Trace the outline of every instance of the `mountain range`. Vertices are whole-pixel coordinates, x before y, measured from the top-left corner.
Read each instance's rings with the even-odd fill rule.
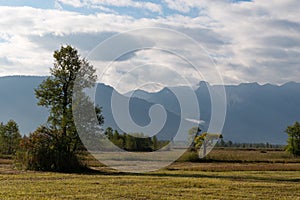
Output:
[[[260,143],[285,144],[287,136],[284,132],[285,128],[300,119],[300,83],[290,82],[279,86],[270,84],[260,85],[257,83],[244,83],[237,85],[225,85],[227,104],[227,110],[225,123],[222,133],[226,141],[230,140],[235,142]],[[34,94],[34,89],[47,77],[27,76],[8,76],[6,77],[0,77],[0,122],[5,122],[11,119],[15,120],[19,125],[20,130],[22,134],[28,134],[33,131],[40,125],[46,123],[48,114],[47,109],[37,106],[37,100]],[[125,101],[130,98],[129,110],[133,121],[140,126],[145,126],[150,123],[149,110],[152,105],[159,104],[163,106],[166,110],[167,121],[165,125],[157,135],[161,138],[170,138],[177,129],[179,125],[180,117],[180,105],[173,92],[175,90],[183,95],[188,88],[183,86],[179,86],[172,88],[165,88],[157,92],[149,92],[141,90],[132,91],[126,94],[121,94],[116,92],[117,96]],[[120,129],[114,119],[110,103],[114,88],[99,82],[96,92],[96,103],[102,107],[105,120],[105,127],[111,126],[116,129]],[[201,81],[195,91],[199,104],[203,131],[207,130],[211,115],[211,102],[208,87],[214,88],[221,86],[210,85]],[[185,121],[183,126],[186,128],[193,126],[193,123]]]

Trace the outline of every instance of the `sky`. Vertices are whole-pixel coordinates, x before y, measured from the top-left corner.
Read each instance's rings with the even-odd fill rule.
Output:
[[[255,0],[251,1],[225,0],[144,0],[140,1],[132,0],[47,0],[43,1],[29,0],[14,0],[6,1],[0,0],[0,76],[17,75],[49,75],[49,69],[53,64],[53,52],[63,45],[69,44],[77,48],[81,56],[85,57],[95,66],[100,81],[118,88],[124,92],[134,89],[154,90],[163,85],[182,85],[186,83],[194,85],[204,80],[214,84],[235,84],[251,82],[281,84],[291,81],[299,82],[300,72],[300,0]]]

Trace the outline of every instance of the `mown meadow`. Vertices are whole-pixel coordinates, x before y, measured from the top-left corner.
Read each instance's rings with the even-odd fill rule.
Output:
[[[275,151],[224,149],[214,149],[205,160],[198,162],[192,162],[180,161],[158,171],[139,174],[117,172],[106,167],[87,157],[87,163],[91,164],[94,171],[90,171],[85,173],[63,173],[22,171],[15,169],[13,159],[9,158],[1,158],[0,163],[0,199],[177,199],[269,199],[300,199],[300,159],[289,156],[285,151]]]

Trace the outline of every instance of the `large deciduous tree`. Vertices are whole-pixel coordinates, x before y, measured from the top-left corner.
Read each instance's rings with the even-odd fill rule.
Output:
[[[36,96],[38,100],[38,105],[48,108],[50,112],[46,126],[39,127],[29,138],[29,145],[27,145],[29,149],[29,164],[28,162],[29,168],[41,170],[66,171],[72,171],[80,169],[82,167],[78,158],[78,150],[82,150],[83,146],[76,129],[73,117],[72,102],[75,81],[78,76],[84,77],[84,81],[82,81],[82,87],[92,87],[95,85],[97,77],[95,74],[95,70],[91,64],[85,59],[80,57],[77,50],[71,46],[63,46],[58,50],[54,52],[54,65],[50,70],[51,76],[41,83],[35,91]],[[97,114],[99,125],[103,124],[103,119],[100,108],[96,106],[95,111]],[[86,97],[85,103],[91,103]]]
[[[295,156],[299,156],[300,154],[300,123],[298,122],[296,122],[292,125],[287,127],[285,131],[288,135],[288,139],[287,143],[286,150]]]

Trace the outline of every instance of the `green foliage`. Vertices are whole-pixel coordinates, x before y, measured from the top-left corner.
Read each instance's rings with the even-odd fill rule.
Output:
[[[288,139],[286,149],[287,151],[295,156],[299,156],[300,154],[300,126],[299,122],[295,122],[294,125],[288,126],[285,131],[288,135]]]
[[[113,135],[113,129],[110,127],[108,127],[104,133],[110,141],[111,139],[112,141]]]
[[[23,138],[21,145],[24,151],[19,151],[16,156],[17,156],[18,164],[27,169],[33,170],[50,171],[77,171],[81,170],[82,166],[83,166],[77,158],[75,153],[66,152],[59,149],[63,146],[57,145],[58,142],[64,142],[61,140],[56,141],[56,139],[45,133],[53,131],[49,130],[46,130],[45,127],[40,127],[33,133],[28,137]]]
[[[274,144],[266,143],[246,143],[232,142],[231,140],[227,141],[224,141],[222,138],[221,141],[220,139],[216,145],[216,147],[226,147],[237,148],[254,149],[282,149],[283,147],[283,145]]]
[[[127,151],[132,151],[137,150],[137,146],[135,138],[130,135],[126,134],[125,135],[125,139],[124,137],[125,141],[125,145],[124,149],[129,150]]]
[[[0,123],[0,154],[11,155],[15,154],[19,147],[19,144],[21,139],[21,135],[20,135],[18,126],[16,122],[12,120],[11,120],[7,122],[7,124]]]
[[[81,83],[81,88],[91,87],[95,85],[97,77],[95,74],[95,70],[92,65],[89,64],[87,60],[80,58],[80,57],[76,49],[70,46],[62,46],[60,50],[55,51],[53,56],[55,60],[53,68],[50,69],[51,73],[51,76],[41,83],[39,87],[34,91],[38,100],[38,105],[48,108],[50,112],[47,122],[47,126],[40,126],[34,133],[30,135],[24,146],[23,152],[28,159],[25,163],[26,168],[38,170],[67,171],[73,171],[81,168],[80,162],[77,156],[78,151],[83,149],[83,146],[76,129],[73,117],[72,99],[76,77],[85,77]],[[100,125],[103,123],[103,119],[100,108],[96,107],[97,118]],[[80,102],[83,106],[77,105],[76,106],[81,107],[92,103],[89,99],[83,97]]]
[[[122,149],[129,151],[138,151],[145,152],[154,151],[160,149],[165,146],[170,142],[167,141],[159,141],[156,136],[150,137],[145,136],[143,133],[139,133],[127,134],[126,133],[120,134],[117,130],[113,131],[112,127],[108,127],[104,133],[109,140],[117,146]]]
[[[152,138],[152,142],[153,144],[152,149],[155,150],[159,149],[159,142],[156,136],[153,136]]]

